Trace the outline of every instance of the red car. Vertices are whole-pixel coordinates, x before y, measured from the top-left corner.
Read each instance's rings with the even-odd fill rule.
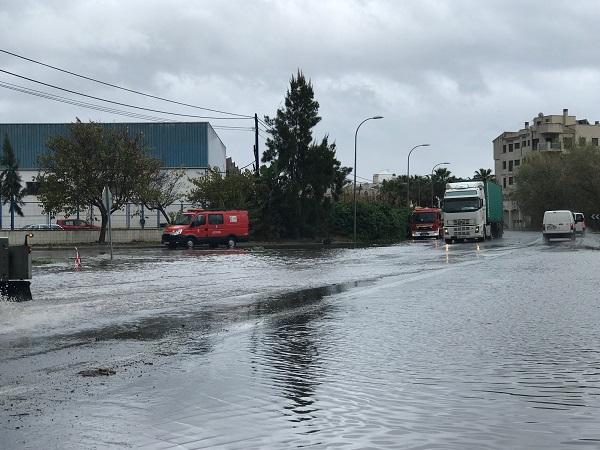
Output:
[[[84,220],[76,219],[60,219],[56,220],[56,224],[60,225],[64,230],[99,230],[100,227],[91,224]]]

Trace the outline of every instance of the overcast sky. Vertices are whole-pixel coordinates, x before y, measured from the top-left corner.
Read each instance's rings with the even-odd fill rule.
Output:
[[[347,166],[353,165],[355,127],[366,117],[383,114],[384,120],[366,122],[359,131],[357,176],[367,178],[380,171],[405,174],[408,150],[417,144],[428,143],[432,146],[415,150],[411,158],[411,174],[428,174],[436,163],[451,162],[449,169],[458,176],[470,176],[480,167],[493,169],[492,140],[503,131],[517,130],[539,113],[560,115],[564,107],[579,118],[600,121],[600,60],[598,56],[600,6],[596,1],[428,0],[402,1],[319,0],[283,1],[206,1],[128,0],[18,1],[0,0],[0,48],[101,80],[191,104],[243,114],[273,115],[282,102],[291,76],[299,68],[312,80],[323,120],[314,131],[315,139],[327,134],[337,143],[339,159]],[[84,120],[111,121],[136,121],[113,114],[60,103],[1,88],[0,121],[7,123],[30,122],[71,122],[76,116]],[[131,104],[186,114],[204,114],[200,111],[141,97],[80,79],[0,53],[0,69],[89,94]],[[240,167],[252,161],[252,132],[217,130],[229,153]],[[1,73],[0,82],[16,84],[71,98],[77,97]],[[251,120],[211,120],[212,125],[252,126]]]

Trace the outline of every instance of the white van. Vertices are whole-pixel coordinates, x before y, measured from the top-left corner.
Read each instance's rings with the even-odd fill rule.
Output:
[[[545,211],[543,221],[543,235],[545,242],[549,242],[550,239],[557,238],[567,238],[575,241],[575,220],[572,212],[567,210],[556,210],[554,211]]]

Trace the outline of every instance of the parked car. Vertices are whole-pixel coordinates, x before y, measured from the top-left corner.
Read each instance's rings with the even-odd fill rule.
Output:
[[[585,235],[586,229],[585,217],[583,213],[578,212],[574,212],[573,214],[575,222],[575,233],[578,234]]]
[[[57,219],[56,223],[66,230],[100,230],[100,227],[94,225],[84,220],[78,219]]]
[[[575,221],[573,213],[567,210],[554,210],[552,211],[545,211],[543,221],[543,234],[544,240],[548,243],[550,239],[559,238],[567,238],[575,241]]]
[[[195,245],[207,243],[211,248],[223,243],[232,249],[238,242],[248,242],[249,227],[248,212],[244,210],[230,210],[224,211],[212,210],[191,209],[181,215],[175,223],[166,227],[162,235],[162,243],[172,247],[184,245],[192,249]]]
[[[22,230],[55,230],[55,231],[59,230],[63,230],[63,227],[57,224],[49,224],[51,225],[43,224],[30,224],[23,227],[22,226]]]

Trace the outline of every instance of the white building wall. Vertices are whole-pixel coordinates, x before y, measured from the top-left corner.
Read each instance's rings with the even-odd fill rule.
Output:
[[[154,228],[165,222],[164,216],[156,211],[150,211],[140,205],[131,203],[125,206],[120,210],[113,213],[111,220],[113,228],[137,229],[141,228],[142,209],[146,228]],[[24,196],[25,204],[22,208],[25,217],[15,216],[15,230],[30,224],[48,224],[55,223],[56,219],[75,218],[76,214],[71,215],[59,214],[53,217],[43,213],[37,196]],[[206,169],[187,169],[181,181],[181,187],[182,197],[179,201],[167,208],[167,213],[172,212],[174,213],[195,206],[186,201],[186,197],[192,186],[189,180],[206,174]],[[100,227],[101,221],[100,211],[96,208],[84,208],[79,213],[79,218],[91,222]],[[11,221],[9,209],[9,204],[0,205],[2,229],[10,229]],[[37,171],[20,171],[23,186],[34,180],[38,173]]]

